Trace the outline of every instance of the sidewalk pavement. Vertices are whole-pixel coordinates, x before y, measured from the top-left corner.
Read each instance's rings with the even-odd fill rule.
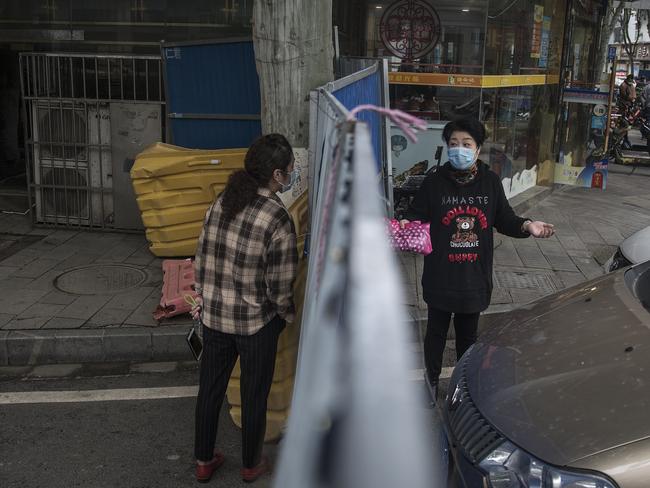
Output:
[[[510,201],[518,214],[555,224],[556,235],[549,239],[514,239],[495,233],[494,272],[494,288],[491,305],[484,315],[505,312],[539,298],[598,276],[604,273],[603,266],[624,239],[650,224],[650,178],[615,172],[609,178],[606,191],[558,185],[550,195],[542,192],[543,200],[539,199],[540,188],[534,188]],[[421,278],[423,259],[402,255],[401,261],[407,294],[406,300],[415,330],[422,339],[426,328],[426,304],[422,301]],[[454,332],[451,326],[443,366],[451,366],[455,363]],[[421,344],[413,345],[421,353]]]
[[[610,163],[608,169],[609,173],[624,174],[629,175],[650,177],[650,166],[636,165],[638,166],[628,165],[622,165],[614,163]]]
[[[0,221],[0,366],[19,366],[45,364],[132,361],[183,361],[192,359],[184,339],[191,323],[187,315],[157,322],[151,316],[160,299],[162,279],[161,260],[151,255],[143,235],[32,228],[28,217],[2,214]],[[488,312],[501,312],[602,274],[602,266],[624,238],[650,224],[650,179],[612,173],[605,192],[564,186],[551,193],[550,189],[534,188],[512,200],[519,213],[556,224],[557,236],[544,241],[532,239],[517,240],[498,235],[495,239],[495,269],[493,302]],[[420,280],[423,259],[401,255],[412,330],[421,335],[426,319],[426,307],[422,300]]]
[[[0,221],[0,366],[19,366],[40,364],[127,361],[180,361],[193,359],[184,338],[192,323],[188,315],[156,322],[151,315],[160,301],[162,280],[162,261],[150,253],[144,235],[62,230],[32,229],[27,216],[1,215]]]

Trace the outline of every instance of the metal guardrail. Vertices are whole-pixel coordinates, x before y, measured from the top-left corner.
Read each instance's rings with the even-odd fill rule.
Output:
[[[296,380],[287,434],[284,440],[274,485],[279,488],[331,487],[378,488],[404,486],[415,488],[439,486],[434,478],[434,443],[429,426],[432,421],[418,405],[414,383],[407,381],[409,366],[414,364],[409,347],[397,264],[385,237],[385,207],[376,180],[376,168],[369,129],[363,122],[344,122],[348,112],[326,89],[311,94],[319,115],[318,124],[312,124],[312,173],[310,180],[312,224],[309,267]]]
[[[372,76],[378,76],[379,103],[375,101],[366,100],[362,103],[376,103],[389,109],[388,60],[381,58],[359,58],[343,57],[338,60],[338,74],[340,78],[327,84],[311,93],[310,129],[310,182],[319,176],[314,173],[320,170],[320,163],[329,151],[328,144],[322,138],[327,134],[331,134],[330,126],[332,122],[341,119],[341,109],[347,113],[345,108],[340,102],[335,109],[331,102],[319,100],[327,93],[332,94],[338,103],[337,93]],[[392,215],[393,209],[392,155],[389,145],[391,129],[389,119],[381,120],[380,133],[374,135],[379,141],[379,149],[378,154],[381,182],[388,211]],[[312,190],[311,196],[315,195]]]

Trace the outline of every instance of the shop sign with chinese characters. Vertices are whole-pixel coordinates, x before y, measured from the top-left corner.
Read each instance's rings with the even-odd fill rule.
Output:
[[[541,56],[542,36],[544,16],[544,6],[540,5],[535,5],[534,7],[532,39],[531,46],[531,52],[530,57],[532,58],[539,59]]]
[[[566,103],[580,103],[582,104],[607,105],[609,97],[608,92],[600,92],[591,90],[575,89],[564,89],[563,94],[563,101]]]
[[[432,73],[417,73],[391,72],[389,75],[389,82],[392,84],[408,84],[434,86],[454,86],[481,87],[481,76],[475,75],[448,74]]]
[[[394,84],[405,84],[435,86],[450,86],[482,88],[492,88],[522,86],[543,85],[549,83],[549,75],[474,75],[455,74],[425,73],[392,72],[389,75],[389,83]]]
[[[591,128],[597,130],[604,130],[606,126],[606,116],[597,116],[593,115],[592,117]]]
[[[604,130],[606,125],[607,116],[607,109],[605,105],[600,104],[594,105],[592,119],[591,128],[597,130]]]
[[[638,46],[637,51],[635,58],[640,61],[650,61],[650,44],[642,44]]]
[[[547,75],[484,75],[482,77],[481,86],[485,88],[513,87],[518,86],[524,86],[543,85],[547,83]]]
[[[541,68],[548,68],[548,62],[550,43],[550,35],[552,18],[549,16],[543,16],[543,22],[541,40],[540,54],[538,66]]]

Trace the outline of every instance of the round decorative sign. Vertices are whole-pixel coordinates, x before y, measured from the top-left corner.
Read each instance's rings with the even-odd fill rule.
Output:
[[[380,21],[380,34],[383,43],[392,54],[404,60],[412,60],[417,59],[427,54],[435,47],[439,40],[441,31],[441,25],[439,17],[435,9],[425,0],[398,0],[387,8]]]
[[[602,104],[598,104],[594,106],[593,110],[593,114],[596,116],[604,116],[607,112],[607,107]]]
[[[147,275],[143,270],[126,265],[112,265],[93,265],[72,269],[63,273],[56,278],[54,284],[57,289],[67,293],[79,295],[90,295],[113,294],[125,291],[136,287],[146,281]]]

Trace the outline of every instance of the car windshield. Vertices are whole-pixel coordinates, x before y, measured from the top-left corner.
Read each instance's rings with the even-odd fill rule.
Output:
[[[631,268],[625,272],[625,283],[629,289],[640,302],[645,309],[650,312],[650,261],[648,261]]]

